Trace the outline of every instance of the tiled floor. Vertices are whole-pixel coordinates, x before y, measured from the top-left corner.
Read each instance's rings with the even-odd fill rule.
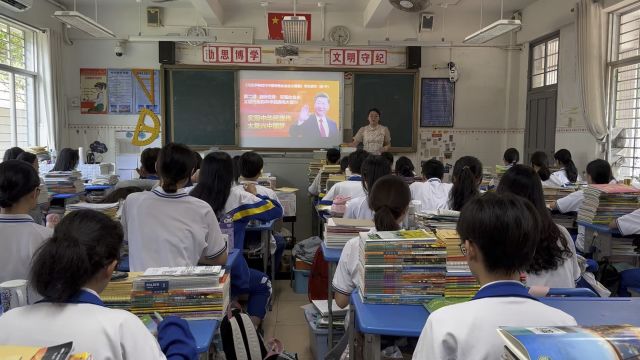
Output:
[[[283,343],[286,351],[297,353],[299,360],[314,360],[309,346],[310,342],[308,328],[303,311],[300,307],[308,303],[307,294],[296,294],[291,287],[289,280],[276,280],[273,285],[275,297],[272,311],[268,313],[264,322],[263,326],[265,333],[265,340],[275,337]]]

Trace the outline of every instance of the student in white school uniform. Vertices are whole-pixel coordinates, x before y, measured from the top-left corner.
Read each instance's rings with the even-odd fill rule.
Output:
[[[0,317],[0,328],[11,331],[0,331],[0,343],[25,346],[51,346],[73,340],[74,352],[88,352],[96,359],[166,359],[192,359],[196,358],[195,341],[185,320],[170,316],[159,324],[157,341],[142,322],[130,312],[106,308],[99,295],[106,287],[117,264],[123,239],[122,226],[104,214],[90,210],[79,210],[71,213],[63,218],[56,228],[52,238],[41,247],[34,257],[29,283],[45,298],[36,304],[11,310]]]
[[[578,173],[578,171],[572,159],[572,156],[569,150],[565,149],[559,149],[554,155],[557,165],[562,168],[558,171],[552,173],[548,181],[550,185],[560,187],[565,186],[571,183],[581,182],[582,180]]]
[[[191,192],[191,196],[197,197],[210,205],[220,222],[225,224],[229,218],[233,223],[232,235],[235,248],[241,251],[244,247],[245,228],[250,220],[268,221],[282,217],[282,208],[278,202],[263,195],[257,193],[256,184],[248,183],[244,186],[233,186],[233,163],[231,157],[225,152],[214,152],[207,155],[202,162],[197,185]],[[257,270],[249,268],[243,256],[237,259],[231,270],[231,293],[234,298],[247,298],[247,312],[257,327],[266,314],[266,310],[271,294],[271,283],[267,275]]]
[[[394,174],[401,177],[409,185],[414,184],[416,175],[414,171],[415,168],[412,162],[408,157],[404,156],[400,156],[396,161],[394,167]]]
[[[554,184],[549,181],[551,174],[550,170],[548,166],[548,157],[546,153],[542,151],[537,151],[532,154],[530,161],[531,165],[538,175],[541,181],[543,186],[554,186]]]
[[[472,199],[480,195],[479,187],[482,181],[483,172],[482,163],[476,158],[472,156],[463,156],[455,162],[452,174],[452,181],[453,185],[450,192],[448,208],[455,211],[460,211],[465,204]]]
[[[597,159],[590,162],[586,167],[587,179],[587,184],[608,184],[614,181],[611,168],[607,161],[601,159]],[[584,199],[584,194],[582,190],[578,190],[556,201],[551,207],[552,210],[556,210],[561,213],[576,212],[579,210]],[[577,249],[584,252],[589,250],[584,248],[584,242],[585,230],[583,226],[579,225],[578,228],[578,234],[575,243]]]
[[[318,196],[323,190],[321,182],[322,170],[320,170],[314,179],[312,183],[308,188],[309,193],[314,196]],[[335,148],[329,148],[326,153],[326,160],[328,165],[335,165],[339,164],[340,160],[340,150]]]
[[[388,175],[379,179],[374,185],[370,195],[370,204],[375,213],[374,217],[375,227],[377,231],[392,231],[400,229],[400,224],[405,216],[411,199],[411,194],[408,186],[401,178],[392,175]],[[332,281],[332,286],[335,291],[334,298],[337,304],[342,308],[346,307],[349,303],[349,298],[352,292],[356,289],[361,277],[358,275],[359,261],[359,238],[355,237],[347,242],[341,254],[337,268]]]
[[[505,166],[509,166],[510,167],[517,164],[519,161],[519,153],[517,149],[513,148],[509,148],[504,152],[503,157],[503,162]]]
[[[159,184],[159,177],[157,173],[155,165],[161,148],[145,148],[140,155],[140,167],[136,170],[139,175],[138,179],[119,181],[113,188],[114,191],[120,188],[129,187],[136,187],[141,188],[144,190],[151,190]]]
[[[574,288],[581,275],[581,270],[578,264],[575,246],[571,237],[567,230],[563,227],[554,223],[544,201],[544,195],[539,177],[533,168],[523,165],[515,165],[504,174],[497,189],[497,193],[510,193],[523,197],[532,203],[540,216],[542,229],[533,260],[527,269],[527,276],[526,285],[530,287],[535,286],[554,288]]]
[[[504,351],[504,343],[496,331],[501,326],[575,326],[576,322],[573,317],[559,310],[543,304],[529,294],[527,289],[519,282],[520,272],[526,269],[532,261],[541,228],[541,222],[537,211],[530,202],[512,194],[501,194],[487,193],[470,201],[463,209],[457,227],[462,242],[461,249],[468,261],[471,271],[480,283],[481,288],[471,301],[441,308],[430,314],[420,336],[412,359],[466,359],[500,359]]]
[[[224,265],[227,257],[227,247],[214,212],[206,202],[190,196],[184,189],[192,173],[195,159],[191,150],[183,145],[171,143],[163,146],[158,158],[157,169],[161,179],[161,185],[153,190],[129,195],[123,206],[121,219],[125,234],[125,239],[129,244],[130,266],[131,271],[143,271],[151,267],[174,266],[194,266],[199,263],[211,265]]]
[[[362,165],[361,171],[362,175],[362,183],[367,195],[356,197],[346,202],[346,209],[343,217],[345,218],[369,220],[374,220],[374,214],[369,205],[369,200],[370,190],[381,177],[391,174],[391,170],[386,159],[384,157],[375,155],[369,155]]]
[[[365,191],[362,185],[361,178],[361,168],[364,161],[369,155],[369,153],[363,150],[359,149],[349,155],[349,164],[348,168],[350,173],[346,181],[339,182],[331,187],[325,196],[321,199],[320,204],[327,205],[331,205],[334,199],[339,195],[345,196],[352,199],[361,196],[365,195]]]
[[[422,211],[432,211],[449,208],[449,202],[450,192],[454,184],[442,183],[444,172],[444,167],[443,163],[435,159],[431,159],[422,163],[422,175],[426,182],[416,182],[410,185],[412,200],[417,200],[421,201]]]
[[[39,177],[40,181],[39,192],[37,200],[37,206],[30,211],[29,214],[34,220],[38,224],[45,225],[44,220],[44,213],[49,207],[49,203],[50,199],[48,193],[48,189],[43,179]],[[33,166],[37,173],[39,171],[39,162],[37,157],[35,154],[28,152],[24,152],[18,155],[17,159],[25,162]]]
[[[35,223],[32,217],[28,215],[29,211],[35,207],[38,196],[40,181],[37,173],[31,165],[19,160],[9,160],[0,163],[0,282],[17,279],[27,279],[31,260],[34,253],[43,242],[53,234],[52,230]]]

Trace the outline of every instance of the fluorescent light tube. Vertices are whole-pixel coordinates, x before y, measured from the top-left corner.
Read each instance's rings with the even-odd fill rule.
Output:
[[[94,20],[76,11],[56,11],[53,16],[62,22],[68,24],[68,25],[93,36],[97,38],[115,38],[116,36],[112,31],[101,25]]]
[[[506,33],[520,29],[522,25],[520,20],[499,20],[468,36],[464,39],[463,43],[468,44],[478,44],[485,43]]]
[[[177,35],[175,36],[169,35],[165,36],[161,35],[155,36],[129,36],[127,41],[134,42],[158,42],[162,41],[183,42],[190,42],[217,43],[217,36],[206,36],[208,37],[200,36],[181,36]]]

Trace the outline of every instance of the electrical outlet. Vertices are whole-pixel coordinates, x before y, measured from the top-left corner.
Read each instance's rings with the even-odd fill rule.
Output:
[[[81,104],[80,98],[78,97],[74,97],[70,99],[69,103],[69,107],[73,109],[77,109],[80,108]]]

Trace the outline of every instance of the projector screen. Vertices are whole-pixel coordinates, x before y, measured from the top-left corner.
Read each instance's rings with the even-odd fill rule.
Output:
[[[240,146],[250,148],[326,148],[339,145],[342,141],[343,95],[343,72],[268,71],[244,71],[239,71],[239,88]]]

